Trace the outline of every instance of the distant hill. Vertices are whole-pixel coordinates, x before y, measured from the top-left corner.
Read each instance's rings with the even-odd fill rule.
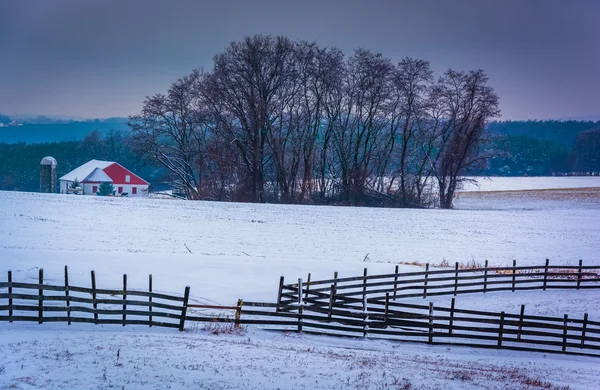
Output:
[[[113,118],[76,120],[67,117],[55,116],[20,115],[11,115],[7,116],[0,113],[0,143],[7,143],[12,144],[22,142],[30,144],[39,143],[69,141],[76,141],[81,140],[93,130],[98,130],[102,135],[106,134],[111,130],[123,130],[128,131],[127,118],[117,117]],[[600,121],[556,120],[530,120],[528,121],[499,121],[489,123],[488,128],[494,135],[514,137],[524,136],[542,141],[550,141],[558,145],[569,148],[574,144],[576,136],[579,132],[600,127]]]
[[[106,134],[111,130],[127,130],[127,118],[119,118],[99,119],[79,121],[59,119],[55,119],[46,117],[37,117],[30,119],[15,120],[11,117],[12,121],[4,120],[5,123],[0,122],[0,143],[40,143],[82,140],[90,131],[97,130],[102,134]]]
[[[550,141],[562,146],[569,147],[574,144],[576,137],[579,132],[589,130],[600,126],[600,121],[555,120],[531,121],[501,121],[489,123],[488,128],[494,135],[509,136],[524,136],[540,140]]]

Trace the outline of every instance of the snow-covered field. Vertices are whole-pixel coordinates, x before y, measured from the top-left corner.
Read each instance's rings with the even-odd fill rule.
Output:
[[[90,269],[95,269],[99,288],[119,287],[122,273],[127,273],[129,288],[147,289],[147,275],[152,272],[155,291],[182,293],[186,285],[191,286],[192,301],[232,305],[236,299],[275,301],[280,274],[290,281],[311,272],[313,279],[330,277],[337,270],[341,277],[359,275],[366,266],[370,274],[391,272],[397,262],[489,261],[491,265],[507,265],[515,258],[518,264],[542,264],[546,257],[556,264],[575,264],[580,257],[587,264],[600,264],[600,203],[527,199],[525,208],[519,198],[486,201],[486,194],[459,200],[457,210],[412,210],[236,204],[152,199],[126,199],[6,192],[0,192],[0,282],[11,268],[14,281],[36,281],[39,266],[45,269],[45,282],[61,284],[64,264],[70,267],[70,284],[88,286]],[[245,335],[213,335],[198,329],[181,332],[132,326],[125,329],[116,326],[0,323],[0,388],[93,388],[157,389],[170,388],[307,388],[438,389],[455,388],[556,388],[600,388],[600,360],[592,358],[362,340],[349,340],[303,335],[282,335],[249,328]],[[584,312],[597,321],[600,317],[600,293],[593,291],[541,291],[458,296],[456,307],[515,312],[523,302],[529,314],[581,317]],[[588,184],[573,179],[573,187],[594,187]],[[432,300],[443,305],[449,298],[439,297]],[[404,264],[401,269],[416,270]]]

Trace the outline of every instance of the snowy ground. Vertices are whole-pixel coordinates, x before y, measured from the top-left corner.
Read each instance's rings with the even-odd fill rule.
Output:
[[[61,284],[64,265],[69,265],[71,284],[89,286],[89,270],[95,269],[99,288],[119,287],[122,273],[128,273],[129,288],[147,289],[147,275],[152,272],[155,291],[182,293],[185,286],[190,284],[193,301],[231,305],[237,299],[274,301],[280,274],[289,282],[312,272],[312,279],[329,277],[337,270],[341,277],[360,275],[365,266],[373,273],[390,273],[398,262],[482,261],[488,259],[491,265],[522,264],[542,264],[546,257],[556,264],[575,264],[580,257],[588,264],[600,264],[600,203],[591,198],[548,197],[546,190],[535,194],[503,196],[485,193],[460,197],[456,210],[410,210],[234,204],[152,199],[129,199],[0,192],[0,281],[11,268],[14,281],[35,281],[39,267],[45,268],[45,282]],[[598,359],[415,344],[275,334],[250,328],[245,336],[229,335],[216,336],[200,331],[181,332],[134,327],[45,324],[41,325],[0,323],[0,388],[116,388],[135,389],[190,388],[406,388],[418,389],[455,388],[551,388],[540,382],[580,389],[600,388]],[[592,319],[599,320],[599,292],[547,291],[458,296],[456,306],[517,313],[523,302],[528,314],[580,317],[587,311]],[[589,184],[573,180],[573,187],[595,187]],[[448,296],[431,299],[438,304],[448,303]],[[415,270],[413,266],[403,265],[400,269]]]
[[[31,389],[35,388],[80,389],[362,389],[561,389],[590,389],[597,388],[600,369],[597,359],[593,358],[525,353],[367,340],[352,340],[319,336],[287,335],[254,330],[242,335],[217,336],[191,331],[180,333],[133,327],[122,329],[98,326],[91,330],[84,326],[68,328],[50,325],[2,327],[0,365],[5,370],[0,376],[0,388]]]

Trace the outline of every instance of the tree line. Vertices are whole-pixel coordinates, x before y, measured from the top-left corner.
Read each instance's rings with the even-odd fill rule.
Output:
[[[222,53],[215,55],[211,71],[196,71],[174,82],[166,93],[146,98],[141,113],[130,119],[134,150],[146,159],[167,169],[174,185],[190,199],[294,203],[335,203],[357,205],[372,204],[405,207],[426,207],[434,204],[448,209],[464,176],[482,168],[487,158],[484,146],[490,136],[485,130],[487,121],[499,115],[498,98],[483,71],[448,71],[436,79],[428,61],[407,58],[396,64],[379,53],[359,48],[347,58],[338,48],[325,48],[311,42],[293,41],[285,37],[256,35],[230,44]]]
[[[514,121],[491,123],[489,127],[494,135],[493,141],[490,146],[493,156],[488,163],[488,167],[481,173],[489,175],[516,176],[579,175],[600,175],[600,122],[550,121]]]
[[[483,168],[475,174],[497,176],[541,176],[563,174],[591,174],[600,175],[600,123],[578,122],[576,128],[562,128],[561,133],[572,133],[572,139],[567,144],[549,140],[545,134],[552,134],[557,127],[556,121],[541,121],[537,123],[541,130],[535,133],[536,137],[526,135],[529,121],[513,122],[496,122],[489,124],[495,126],[492,141],[487,144],[485,154],[490,157]],[[164,168],[141,159],[133,152],[131,132],[126,129],[114,130],[94,130],[82,140],[47,143],[20,143],[12,144],[0,143],[0,190],[39,191],[39,164],[42,157],[50,155],[58,160],[58,177],[92,159],[117,161],[151,183],[151,190],[155,191],[169,188],[172,175]],[[502,123],[510,123],[511,128],[523,128],[519,133],[502,128]],[[570,127],[570,122],[563,122],[566,127]],[[577,131],[580,127],[587,130]]]

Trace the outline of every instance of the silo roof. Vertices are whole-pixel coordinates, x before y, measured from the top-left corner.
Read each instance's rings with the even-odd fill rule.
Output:
[[[57,162],[56,159],[50,156],[46,156],[41,160],[40,165],[48,165],[57,166]]]
[[[87,182],[100,183],[107,182],[112,183],[113,181],[103,170],[99,168],[95,168],[92,172],[81,181],[82,183]]]

